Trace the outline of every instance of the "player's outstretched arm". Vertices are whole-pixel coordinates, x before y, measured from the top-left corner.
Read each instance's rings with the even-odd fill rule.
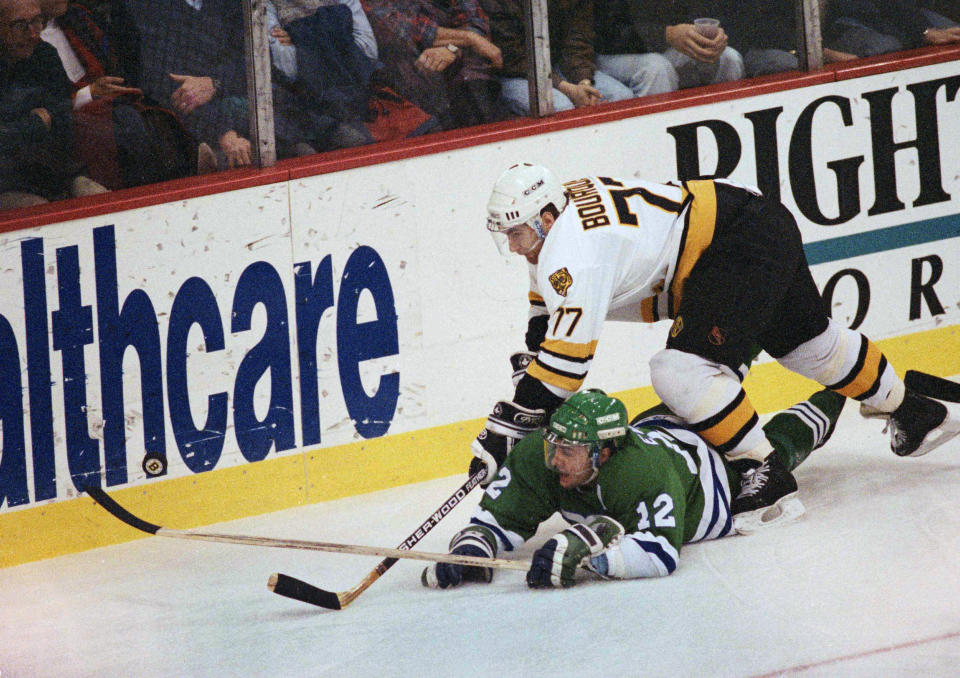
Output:
[[[421,575],[421,583],[426,587],[444,589],[458,586],[465,581],[488,583],[493,579],[493,568],[465,566],[452,563],[435,563],[425,568]],[[452,554],[473,556],[484,558],[495,558],[497,553],[497,539],[489,528],[478,525],[469,525],[457,533],[451,540],[449,547]]]
[[[652,578],[670,575],[675,571],[679,563],[679,548],[664,536],[646,530],[642,530],[626,536],[621,542],[590,560],[588,568],[603,577],[614,579]]]
[[[527,585],[532,588],[567,588],[575,585],[575,572],[582,566],[589,566],[592,560],[602,556],[606,549],[616,545],[624,534],[624,528],[617,520],[606,516],[599,515],[590,517],[585,522],[573,524],[550,539],[534,553],[531,566],[526,577]]]

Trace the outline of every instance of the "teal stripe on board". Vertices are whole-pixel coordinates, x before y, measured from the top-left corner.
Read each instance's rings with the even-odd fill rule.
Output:
[[[809,264],[814,265],[930,242],[960,237],[960,214],[942,217],[880,229],[854,235],[829,239],[805,244],[804,249]]]

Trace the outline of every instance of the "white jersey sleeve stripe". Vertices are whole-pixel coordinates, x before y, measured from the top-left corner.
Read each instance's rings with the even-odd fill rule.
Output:
[[[689,541],[691,543],[708,539],[714,539],[729,533],[732,528],[732,517],[730,509],[731,495],[727,474],[718,453],[713,450],[698,436],[683,425],[663,417],[652,417],[639,422],[638,426],[655,426],[665,429],[676,439],[695,447],[697,458],[696,464],[686,451],[678,447],[673,450],[684,458],[691,473],[698,474],[703,492],[704,508],[700,522],[694,535]],[[651,432],[634,428],[635,432],[642,438],[652,436]]]
[[[707,480],[703,480],[704,489],[711,505],[711,519],[702,537],[697,535],[691,541],[719,538],[729,533],[732,528],[732,514],[730,509],[731,495],[728,478],[718,454],[711,450],[706,449],[708,463],[703,466],[708,466],[711,479],[708,486]],[[701,476],[702,480],[707,475],[701,467]],[[705,505],[705,516],[707,512],[707,506]],[[711,490],[713,496],[709,497]]]
[[[686,442],[697,443],[696,451],[699,458],[699,476],[704,498],[704,508],[697,531],[689,541],[691,543],[704,540],[717,538],[729,533],[732,527],[732,515],[730,510],[731,496],[727,474],[718,453],[713,450],[701,439],[691,432],[681,429],[676,429],[672,432]]]
[[[652,535],[644,530],[630,535],[620,543],[619,547],[623,560],[624,573],[616,576],[624,578],[651,577],[666,576],[675,571],[678,565],[679,556],[676,550],[665,537]]]
[[[519,534],[505,529],[501,527],[494,516],[488,511],[478,506],[469,523],[485,527],[492,531],[496,537],[498,542],[498,549],[505,551],[511,551],[523,544],[524,540]]]

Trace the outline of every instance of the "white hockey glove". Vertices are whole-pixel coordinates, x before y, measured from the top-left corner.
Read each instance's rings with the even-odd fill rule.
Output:
[[[458,586],[465,581],[488,583],[493,579],[493,568],[467,566],[451,563],[435,563],[425,568],[421,576],[421,582],[425,587],[445,589]],[[497,541],[492,531],[485,527],[477,525],[470,525],[454,535],[448,548],[452,554],[491,558],[497,557]]]
[[[512,371],[512,383],[515,388],[526,372],[527,368],[534,360],[537,354],[532,352],[524,351],[515,353],[510,356],[510,360]]]
[[[534,554],[531,566],[526,576],[527,585],[531,588],[559,587],[568,588],[575,584],[575,572],[581,565],[586,566],[599,557],[609,548],[617,544],[624,534],[624,528],[617,520],[606,516],[592,516],[585,522],[572,525],[545,542]]]
[[[486,426],[479,434],[471,446],[474,457],[469,468],[469,475],[475,475],[484,465],[488,471],[481,483],[481,487],[486,487],[495,477],[499,467],[515,444],[529,433],[540,427],[545,419],[545,411],[541,409],[532,410],[507,401],[500,401],[494,407],[487,420]]]

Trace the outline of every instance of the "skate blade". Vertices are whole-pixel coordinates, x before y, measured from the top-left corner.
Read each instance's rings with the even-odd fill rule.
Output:
[[[735,532],[742,535],[748,535],[771,526],[783,524],[797,519],[805,513],[805,509],[796,492],[780,498],[774,505],[757,509],[753,511],[735,515],[733,519],[733,527]]]
[[[943,422],[937,428],[930,432],[923,442],[914,452],[907,456],[916,457],[924,455],[960,434],[960,421],[955,420],[949,417]]]

